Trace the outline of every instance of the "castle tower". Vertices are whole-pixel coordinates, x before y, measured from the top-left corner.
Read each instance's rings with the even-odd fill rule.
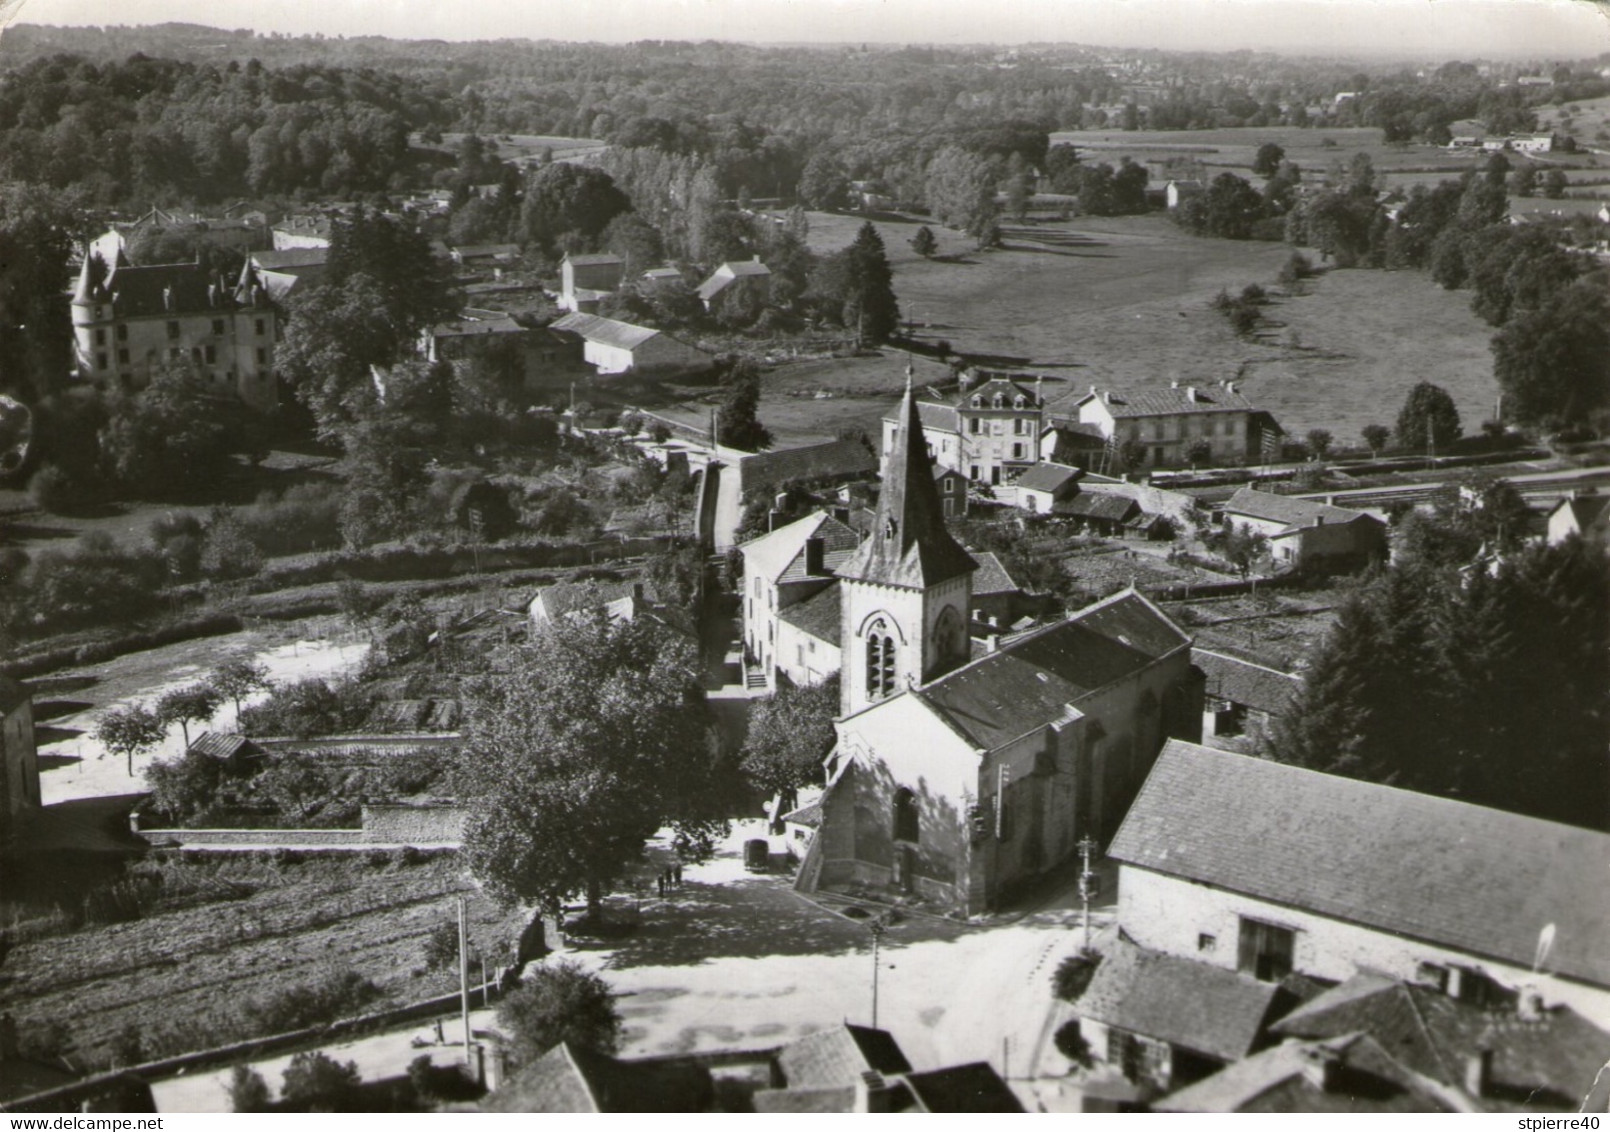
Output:
[[[842,629],[841,714],[848,715],[911,686],[920,685],[965,662],[969,655],[969,626],[972,577],[978,565],[947,531],[909,372],[894,438],[882,465],[882,488],[872,532],[838,570],[841,588]]]

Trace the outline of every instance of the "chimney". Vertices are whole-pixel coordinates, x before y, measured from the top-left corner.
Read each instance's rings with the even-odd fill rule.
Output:
[[[1171,379],[1170,388],[1177,390],[1179,387],[1179,383],[1178,379]]]
[[[1193,384],[1192,386],[1187,386],[1185,392],[1187,402],[1194,403],[1198,401],[1198,390]]]
[[[774,509],[768,512],[767,529],[768,532],[775,531],[782,516],[782,512]]]
[[[818,535],[807,538],[805,545],[805,571],[808,576],[817,576],[825,573],[824,554],[825,545],[822,537]]]
[[[773,509],[777,511],[781,511],[786,509],[788,497],[787,492],[775,494],[774,498]]]
[[[1109,405],[1112,403],[1112,394],[1110,390],[1103,392],[1102,396],[1105,403]]]
[[[1096,385],[1092,383],[1089,387],[1089,394],[1093,395],[1097,394],[1098,390]]]
[[[1317,1045],[1301,1049],[1302,1071],[1304,1079],[1320,1091],[1331,1091],[1335,1086],[1340,1059],[1335,1051]]]
[[[1000,637],[998,633],[990,633],[985,638],[985,649],[986,653],[991,654],[995,653],[999,650]]]
[[[846,506],[836,506],[831,509],[832,518],[841,523],[848,524],[850,517],[850,508]]]
[[[635,605],[642,605],[645,601],[644,585],[639,581],[632,582],[631,591],[632,597]]]
[[[1043,375],[1037,375],[1036,378],[1035,390],[1036,406],[1043,406],[1045,402],[1043,391]]]
[[[1325,523],[1325,517],[1322,513],[1316,516],[1316,526],[1323,526]]]
[[[1471,1052],[1465,1059],[1463,1083],[1464,1091],[1473,1098],[1480,1099],[1489,1095],[1491,1088],[1491,1078],[1493,1059],[1493,1050],[1484,1048]]]
[[[855,1083],[854,1112],[861,1113],[886,1113],[892,1111],[893,1090],[888,1085],[880,1074],[868,1069],[858,1077]]]
[[[1236,393],[1236,383],[1232,381],[1228,381],[1225,386],[1227,392],[1232,394]]]
[[[1517,998],[1517,1014],[1520,1020],[1526,1022],[1537,1022],[1542,1020],[1544,1010],[1541,993],[1534,987],[1522,987],[1519,992]]]

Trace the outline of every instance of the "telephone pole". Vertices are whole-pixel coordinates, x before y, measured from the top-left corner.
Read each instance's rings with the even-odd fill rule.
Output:
[[[464,1054],[467,1066],[473,1073],[475,1069],[472,1052],[472,1035],[469,1016],[470,1011],[468,983],[468,939],[465,899],[460,895],[457,899],[457,906],[459,937],[459,964],[461,999],[461,1018],[463,1030]]]
[[[1091,867],[1092,856],[1099,844],[1087,834],[1077,845],[1081,853],[1082,867],[1079,879],[1079,891],[1082,907],[1082,928],[1083,936],[1082,951],[1089,952],[1091,948],[1091,899],[1096,893],[1095,884],[1096,876]]]

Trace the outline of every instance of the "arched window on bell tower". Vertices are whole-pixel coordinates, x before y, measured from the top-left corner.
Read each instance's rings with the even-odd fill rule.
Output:
[[[895,686],[896,644],[885,621],[879,617],[869,627],[866,634],[866,694],[870,700],[882,699],[893,693]]]

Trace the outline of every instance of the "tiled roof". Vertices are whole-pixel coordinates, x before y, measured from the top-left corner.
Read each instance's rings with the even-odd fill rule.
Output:
[[[1589,495],[1564,499],[1557,505],[1556,510],[1565,509],[1569,512],[1578,531],[1586,536],[1597,532],[1602,538],[1610,526],[1610,496]]]
[[[539,590],[532,603],[534,610],[539,599],[549,620],[579,611],[604,608],[609,603],[634,596],[634,582],[595,582],[567,582],[555,583]]]
[[[429,333],[436,338],[463,337],[494,334],[523,333],[527,330],[510,315],[500,312],[482,312],[472,317],[467,311],[464,317],[434,326]]]
[[[714,1090],[709,1071],[698,1066],[621,1060],[565,1042],[552,1048],[481,1103],[482,1111],[555,1113],[576,1112],[703,1112],[713,1104]]]
[[[1172,740],[1165,746],[1108,852],[1123,863],[1527,968],[1533,964],[1541,929],[1552,924],[1555,938],[1546,964],[1552,973],[1598,986],[1610,986],[1610,902],[1603,897],[1610,868],[1610,835]]]
[[[1102,398],[1108,409],[1115,418],[1168,415],[1185,413],[1238,412],[1255,411],[1255,407],[1240,391],[1232,392],[1226,388],[1208,385],[1202,386],[1149,390],[1125,394],[1111,392],[1110,399]],[[1103,395],[1094,392],[1079,400],[1080,405]],[[1190,394],[1195,389],[1194,399]]]
[[[924,430],[932,429],[956,433],[960,431],[956,409],[952,405],[919,399],[916,403]],[[898,422],[901,408],[897,405],[883,416],[883,421]]]
[[[808,803],[782,815],[781,820],[813,828],[819,828],[823,815],[822,798],[818,797]]]
[[[1530,1109],[1544,1111],[1574,1109],[1589,1092],[1610,1055],[1610,1035],[1565,1006],[1541,1010],[1535,1020],[1523,1020],[1512,1003],[1486,1009],[1434,989],[1401,982],[1365,972],[1309,1001],[1274,1025],[1274,1032],[1303,1039],[1326,1039],[1357,1032],[1368,1033],[1408,1069],[1450,1086],[1463,1087],[1467,1059],[1484,1049],[1492,1051],[1491,1088],[1481,1099],[1487,1105],[1508,1110]]]
[[[1253,710],[1273,715],[1284,714],[1302,683],[1298,676],[1224,654],[1197,648],[1193,652],[1193,661],[1206,675],[1206,695],[1210,698],[1223,699]]]
[[[750,277],[767,276],[771,274],[770,269],[763,263],[753,260],[731,261],[722,264],[718,270],[726,272],[736,277]]]
[[[1004,565],[994,552],[977,552],[973,555],[978,564],[978,568],[974,575],[972,591],[975,596],[984,596],[1005,593],[1021,593],[1021,586],[1012,578]]]
[[[751,1098],[755,1113],[848,1113],[854,1110],[856,1091],[853,1085],[826,1087],[765,1089],[757,1091]]]
[[[330,249],[326,248],[293,248],[280,250],[255,251],[250,254],[251,260],[261,269],[274,271],[327,265]]]
[[[1057,501],[1053,509],[1055,514],[1117,522],[1122,522],[1139,510],[1139,505],[1132,499],[1122,495],[1100,492],[1081,492],[1071,497]]]
[[[1404,1069],[1372,1038],[1358,1034],[1323,1042],[1291,1042],[1260,1052],[1151,1104],[1155,1112],[1330,1112],[1345,1113],[1466,1111],[1457,1099]],[[1315,1082],[1320,1064],[1330,1062],[1327,1087]]]
[[[841,586],[835,582],[806,600],[782,609],[779,614],[780,619],[818,639],[837,647],[841,642],[841,619],[842,615]]]
[[[606,266],[623,264],[622,258],[612,254],[591,254],[573,255],[567,254],[564,261],[576,266]]]
[[[484,245],[457,246],[451,249],[453,253],[462,259],[481,258],[516,257],[520,254],[520,247],[515,244],[490,244]]]
[[[1309,527],[1322,520],[1327,523],[1346,523],[1363,518],[1374,519],[1363,512],[1347,509],[1293,496],[1284,496],[1243,486],[1222,507],[1227,515],[1241,515],[1272,522],[1280,522],[1292,527]]]
[[[1003,1079],[987,1063],[977,1062],[918,1073],[907,1074],[904,1079],[918,1110],[933,1113],[1020,1113],[1024,1111],[1021,1103]]]
[[[1074,1008],[1078,1016],[1225,1061],[1234,1061],[1248,1055],[1263,1038],[1281,990],[1278,984],[1259,981],[1219,967],[1142,948],[1121,934],[1098,965],[1093,978]]]
[[[810,515],[741,545],[746,568],[773,583],[805,579],[804,559],[807,541],[813,537],[822,537],[824,545],[824,566],[830,571],[845,560],[858,543],[859,537],[854,530],[835,519],[824,510]]]
[[[649,269],[643,272],[643,277],[648,279],[655,280],[682,279],[683,275],[679,268],[671,267],[661,267]]]
[[[886,1075],[906,1073],[912,1068],[892,1035],[886,1031],[844,1023],[809,1035],[788,1044],[779,1051],[778,1064],[788,1088],[835,1087],[853,1083],[869,1070]]]
[[[1169,653],[1189,645],[1189,638],[1150,602],[1134,591],[1125,591],[1086,608],[1065,621],[1025,635],[917,690],[914,694],[977,745],[990,750],[1065,716],[1069,705],[1100,688],[1140,670]]]
[[[1049,462],[1043,462],[1033,466],[1014,481],[1017,488],[1050,492],[1054,492],[1079,479],[1084,474],[1082,469]]]
[[[576,332],[589,341],[628,350],[634,349],[660,333],[660,331],[590,314],[572,313],[552,323],[554,329]]]
[[[696,293],[701,300],[707,301],[714,297],[741,277],[766,277],[772,273],[764,264],[754,261],[737,261],[723,264],[697,288]]]
[[[260,749],[243,735],[205,731],[191,743],[187,751],[210,756],[220,760],[227,760],[242,752],[255,753]]]
[[[773,450],[746,456],[741,460],[740,469],[744,491],[748,492],[770,487],[778,487],[790,481],[870,475],[878,468],[877,458],[861,440],[851,438],[798,447]]]

